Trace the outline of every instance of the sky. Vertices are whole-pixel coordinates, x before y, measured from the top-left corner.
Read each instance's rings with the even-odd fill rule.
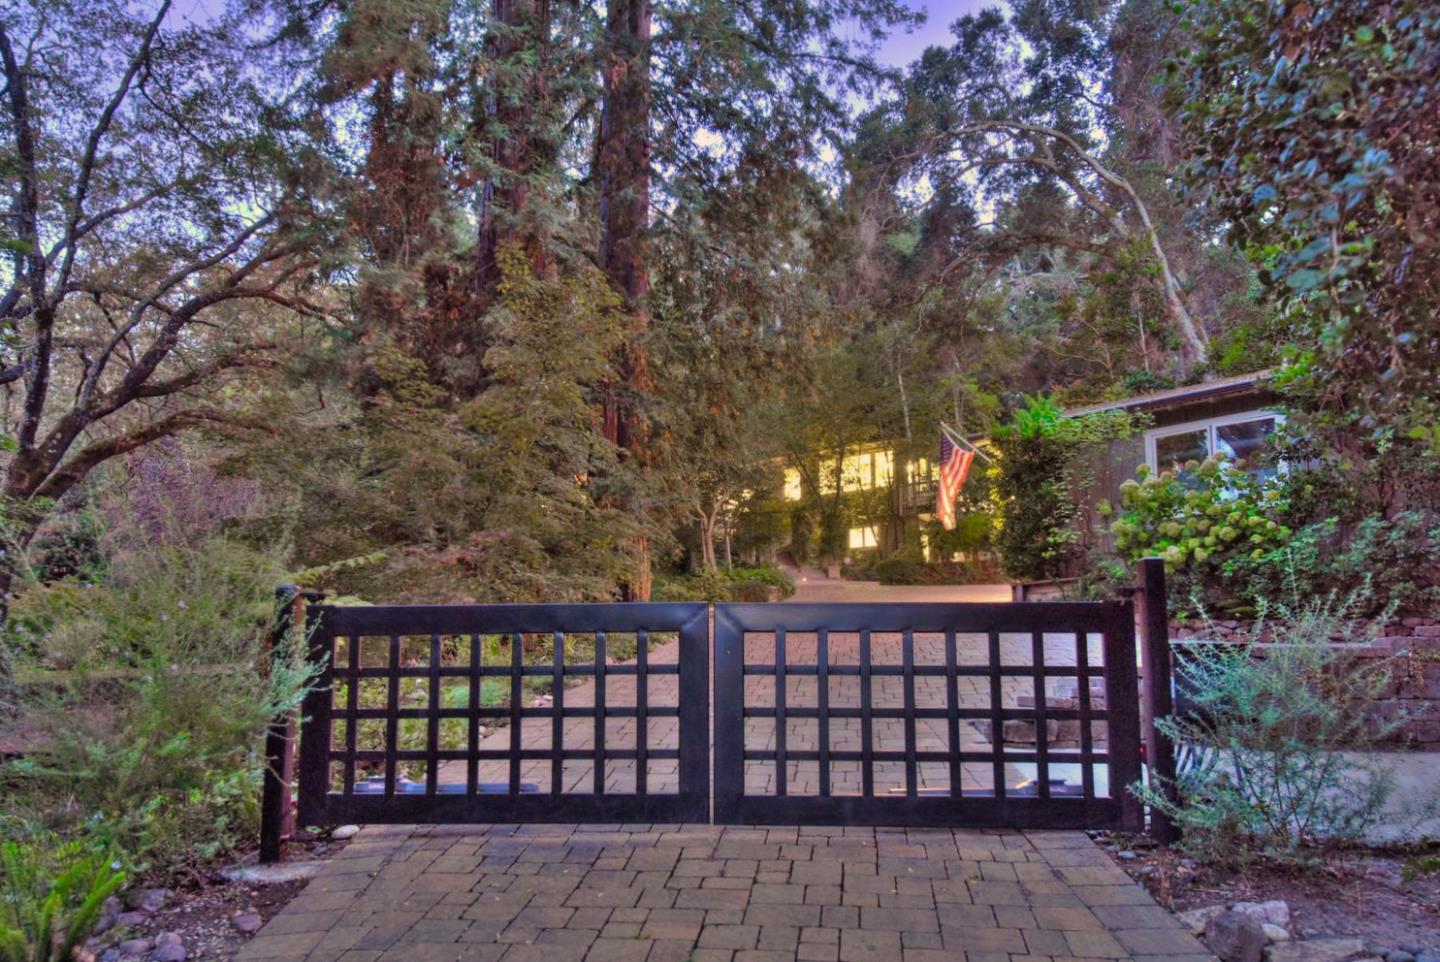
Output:
[[[943,45],[948,46],[951,40],[948,26],[963,15],[977,12],[986,7],[1003,5],[999,0],[906,0],[910,9],[924,11],[927,15],[926,23],[911,33],[897,33],[888,38],[879,50],[879,58],[882,62],[899,67],[906,66],[917,58],[928,46]]]
[[[985,7],[1001,5],[1002,0],[905,0],[911,9],[923,11],[927,14],[927,22],[918,29],[909,33],[897,33],[888,38],[879,50],[879,59],[884,63],[903,68],[917,58],[923,50],[932,45],[949,45],[949,25],[963,15],[976,12]],[[205,21],[224,7],[225,0],[175,0],[172,18]]]

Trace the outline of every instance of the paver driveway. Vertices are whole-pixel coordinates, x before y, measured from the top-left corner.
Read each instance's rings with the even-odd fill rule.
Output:
[[[730,828],[714,826],[529,826],[369,827],[239,953],[238,960],[280,959],[313,962],[916,962],[1040,962],[1077,959],[1213,962],[1202,946],[1080,832],[1024,833],[854,828]]]
[[[743,828],[712,826],[479,826],[367,826],[344,852],[240,952],[239,959],[290,959],[314,962],[848,962],[1038,962],[1083,959],[1211,960],[1204,949],[1082,833],[833,827]],[[593,719],[573,718],[564,723],[564,748],[593,748]],[[650,748],[676,747],[677,719],[649,718],[646,732]],[[635,785],[634,761],[612,760],[606,772],[607,791],[632,792]],[[1076,664],[1074,635],[1045,637],[1046,664]],[[551,720],[531,719],[520,726],[523,748],[551,748]],[[650,792],[675,790],[676,762],[652,759],[647,774]],[[635,704],[635,676],[610,675],[605,695],[610,706]],[[594,783],[589,760],[565,762],[563,791],[585,791]],[[816,677],[788,676],[787,703],[815,705]],[[675,675],[649,678],[650,705],[674,705],[678,696]],[[787,774],[792,795],[815,792],[814,762],[792,764]],[[635,747],[634,719],[606,720],[607,746]],[[746,704],[774,704],[774,677],[750,676],[746,685]],[[529,791],[550,791],[550,762],[525,762],[521,773]],[[748,792],[773,793],[774,764],[761,762],[746,771]],[[1029,664],[1031,638],[1002,636],[1002,662]],[[899,705],[903,700],[900,678],[875,678],[874,705]],[[749,748],[772,746],[774,720],[752,718],[745,734]],[[1013,677],[1003,684],[1004,704],[1012,707],[1035,695],[1030,678]],[[876,748],[904,744],[899,720],[875,719]],[[831,662],[855,663],[858,638],[830,634]],[[831,705],[857,700],[855,676],[831,676]],[[902,767],[876,765],[876,792],[904,789]],[[944,726],[924,724],[918,734],[920,751],[947,750]],[[899,661],[899,635],[875,634],[875,662]],[[987,765],[962,770],[965,790],[988,790],[993,770]],[[564,705],[593,706],[594,684],[587,681],[563,691]],[[788,636],[788,661],[802,664],[816,656],[803,635]],[[813,720],[792,719],[787,730],[791,747],[808,747]],[[989,731],[966,723],[960,748],[987,751]],[[946,765],[919,772],[922,790],[948,790]],[[984,638],[960,636],[962,659],[985,663]],[[917,664],[936,657],[942,638],[915,635]],[[850,748],[860,729],[832,721],[832,747]],[[832,772],[833,792],[859,791],[857,770]],[[508,762],[484,762],[480,782],[506,782]],[[945,696],[920,677],[915,695],[919,706]],[[966,706],[988,705],[988,692],[979,686],[961,693]],[[464,765],[442,766],[441,782],[464,781]],[[651,663],[674,662],[674,644],[651,650]],[[506,750],[511,735],[502,728],[483,747]],[[1011,784],[1033,774],[1011,764],[1004,772]],[[1051,679],[1049,697],[1066,697],[1065,679]],[[1100,664],[1098,635],[1087,645],[1091,664]]]

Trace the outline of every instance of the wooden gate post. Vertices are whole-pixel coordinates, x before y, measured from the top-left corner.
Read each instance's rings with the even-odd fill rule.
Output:
[[[273,719],[267,732],[262,792],[259,861],[264,864],[278,862],[283,855],[286,842],[296,829],[292,792],[295,770],[296,713],[292,711]],[[262,654],[261,671],[268,675],[275,658],[294,653],[294,648],[284,642],[295,625],[304,625],[305,596],[295,585],[281,585],[276,590],[276,616],[266,651]]]
[[[1155,724],[1157,719],[1173,714],[1172,665],[1169,635],[1164,562],[1160,558],[1149,557],[1140,560],[1138,591],[1141,601],[1139,621],[1143,680],[1143,734],[1151,788],[1164,797],[1174,801],[1175,758],[1173,742]],[[1167,814],[1151,806],[1151,834],[1160,844],[1171,844],[1179,839],[1179,829]]]

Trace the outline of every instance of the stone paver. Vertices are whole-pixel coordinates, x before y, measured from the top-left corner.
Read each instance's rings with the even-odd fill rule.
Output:
[[[309,886],[240,951],[236,959],[323,962],[781,962],[1037,962],[1041,960],[1210,960],[1203,947],[1112,864],[1084,833],[821,827],[741,828],[701,825],[372,826],[365,828]]]

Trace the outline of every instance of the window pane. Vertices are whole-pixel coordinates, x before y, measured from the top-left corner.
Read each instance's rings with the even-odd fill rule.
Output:
[[[1254,466],[1247,463],[1251,457],[1261,451],[1268,437],[1275,431],[1275,418],[1265,418],[1217,427],[1216,432],[1218,449],[1243,468]]]
[[[1162,471],[1174,468],[1182,468],[1188,460],[1202,461],[1209,455],[1208,442],[1208,432],[1204,429],[1161,436],[1156,438],[1156,468]]]

